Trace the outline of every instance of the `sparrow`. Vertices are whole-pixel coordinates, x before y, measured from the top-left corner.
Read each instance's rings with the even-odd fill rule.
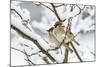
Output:
[[[54,28],[53,33],[56,38],[61,42],[64,37],[65,33],[64,27],[65,29],[65,27],[62,22],[56,22],[54,26]]]
[[[48,33],[48,38],[51,43],[54,43],[53,46],[57,47],[61,44],[60,43],[56,37],[55,37],[53,33],[54,27],[51,27],[48,31],[47,29]],[[55,45],[54,46],[54,44],[55,44]]]
[[[68,20],[68,22],[65,34],[66,40],[65,41],[66,43],[74,41],[77,45],[81,45],[75,40],[75,36],[72,32],[71,29],[72,25],[71,20],[72,22],[72,18],[71,16]]]
[[[62,23],[56,23],[53,28],[52,26],[48,31],[48,37],[50,42],[55,44],[57,48],[58,47],[61,45],[61,41],[62,43],[63,41],[62,45],[66,47],[70,52],[74,52],[73,51],[68,45],[67,46],[65,42],[63,42],[64,37],[64,36],[61,35],[65,35],[64,26],[63,27]],[[62,38],[61,39],[61,37],[62,37]],[[53,46],[54,46],[54,45],[53,44]]]

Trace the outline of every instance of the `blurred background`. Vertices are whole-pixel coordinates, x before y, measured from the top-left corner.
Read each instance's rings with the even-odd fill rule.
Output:
[[[72,31],[74,34],[78,34],[76,33],[81,32],[76,38],[81,45],[77,47],[76,45],[76,47],[80,55],[84,61],[95,61],[95,44],[96,46],[95,41],[95,23],[96,25],[95,18],[95,7],[94,5],[77,5],[81,8],[80,9],[82,9],[84,8],[84,10],[82,10],[80,14],[72,19]],[[42,5],[38,5],[40,4],[38,2],[26,1],[11,1],[11,8],[15,9],[22,15],[23,19],[28,20],[29,20],[28,22],[34,32],[35,33],[39,35],[46,43],[50,44],[48,39],[48,35],[47,30],[52,27],[54,26],[54,25],[58,20],[53,12],[49,9]],[[26,49],[29,54],[30,54],[38,50],[39,50],[33,43],[28,40],[26,40],[20,37],[21,36],[17,34],[19,33],[16,33],[12,28],[11,30],[11,47],[14,47],[20,50]],[[63,6],[59,7],[56,8],[57,11],[61,19],[69,19],[67,18],[72,17],[76,15],[79,11],[79,8],[75,7],[74,6],[72,12],[71,10],[72,4],[64,4]],[[21,53],[17,51],[12,49],[11,52],[11,62],[12,66],[15,65],[13,66],[20,65],[27,65],[27,61],[24,60],[25,57],[26,56]],[[38,55],[37,55],[30,57],[31,60],[37,64],[45,64],[41,58],[40,59]],[[70,54],[69,58],[69,62],[78,62],[77,58],[76,58],[74,53]],[[11,17],[14,17],[12,18],[11,19],[11,23],[15,22],[17,20],[17,22],[21,20],[18,17],[17,15],[17,18],[12,14],[14,13],[11,13]],[[57,54],[53,54],[59,58],[58,60],[61,64],[62,61],[60,60],[64,57],[60,54],[59,55]],[[30,46],[29,47],[25,47],[23,48],[21,44],[24,44],[29,45],[30,43]],[[51,7],[50,3],[41,3],[46,5],[49,6],[52,10],[52,5]],[[67,20],[64,22],[65,28],[68,22],[68,20]],[[61,4],[55,4],[56,6]],[[85,8],[84,7],[85,6]]]

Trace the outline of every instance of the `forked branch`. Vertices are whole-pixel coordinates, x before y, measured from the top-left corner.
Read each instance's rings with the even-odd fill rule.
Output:
[[[28,20],[24,20],[20,13],[14,9],[11,9],[12,12],[13,10],[16,14],[17,12],[17,14],[21,19],[23,22],[22,24],[28,29],[31,31],[33,31],[27,26],[29,19]]]

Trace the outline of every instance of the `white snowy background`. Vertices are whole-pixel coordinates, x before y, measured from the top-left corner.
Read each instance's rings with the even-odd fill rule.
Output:
[[[38,6],[34,4],[37,2],[33,2],[17,1],[12,1],[11,4],[11,8],[16,10],[22,16],[24,20],[28,20],[28,24],[27,25],[31,30],[31,31],[23,25],[23,22],[19,16],[19,15],[12,11],[11,12],[11,24],[19,29],[31,37],[36,39],[37,40],[42,44],[40,45],[46,49],[50,48],[51,43],[49,43],[47,30],[53,26],[57,20],[56,17],[49,9],[42,6]],[[75,45],[76,48],[83,61],[95,61],[95,22],[95,6],[89,5],[90,6],[85,6],[85,9],[81,12],[82,13],[74,18],[73,17],[72,24],[72,32],[75,34],[79,32],[81,32],[76,38],[80,44],[80,46]],[[15,48],[19,50],[24,51],[24,50],[29,54],[35,53],[39,51],[38,47],[32,42],[26,39],[25,39],[18,34],[15,30],[11,29],[11,48]],[[11,64],[12,66],[21,65],[28,65],[27,61],[24,59],[26,58],[25,54],[24,54],[19,51],[12,49],[11,50]],[[70,12],[70,4],[66,4],[66,8],[65,6],[60,6],[62,7],[57,8],[57,11],[61,19],[67,19],[72,16],[73,16],[77,13],[79,9],[75,7],[73,12]],[[34,55],[28,58],[32,59],[30,60],[36,64],[46,64],[43,60],[43,55],[44,57],[46,56],[42,53],[41,53]],[[53,51],[50,52],[55,59],[60,63],[62,63],[64,56],[64,54],[61,54],[59,49],[58,51],[59,52],[57,55],[57,51]],[[79,62],[76,56],[73,51],[73,53],[69,53],[69,58],[68,62]],[[49,4],[50,3],[43,3],[45,4],[51,7]],[[78,5],[82,8],[84,7],[82,5]],[[64,23],[66,26],[67,20]],[[38,56],[41,55],[42,55],[42,57]],[[52,63],[50,60],[48,61]],[[63,49],[65,48],[61,48]],[[63,52],[64,53],[64,52],[62,49]]]

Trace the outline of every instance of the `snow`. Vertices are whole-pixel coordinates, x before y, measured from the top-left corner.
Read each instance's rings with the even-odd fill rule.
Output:
[[[48,35],[47,30],[52,27],[53,27],[56,22],[58,21],[54,13],[53,13],[49,10],[46,8],[42,6],[44,9],[42,13],[44,13],[43,14],[42,18],[38,18],[42,20],[40,21],[33,20],[31,23],[30,21],[32,17],[31,15],[31,11],[28,10],[28,8],[21,8],[21,4],[24,4],[24,0],[23,3],[18,1],[11,1],[11,8],[16,9],[23,18],[25,20],[29,20],[27,25],[31,30],[31,31],[25,26],[21,23],[23,23],[23,20],[19,17],[17,13],[13,12],[11,12],[11,24],[30,37],[38,41],[42,48],[43,47],[45,50],[52,49],[52,45],[55,43],[50,43],[49,38],[48,40]],[[79,32],[81,33],[75,38],[80,44],[80,46],[78,46],[74,43],[75,46],[77,50],[83,61],[94,61],[95,59],[95,18],[93,19],[90,18],[95,15],[95,8],[96,7],[92,6],[93,8],[94,9],[90,10],[90,6],[85,6],[89,8],[88,9],[86,8],[83,10],[86,11],[91,15],[87,17],[83,21],[82,16],[83,16],[82,13],[78,16],[74,17],[72,21],[72,31],[75,35],[76,34]],[[38,52],[41,50],[31,41],[27,39],[25,39],[18,34],[15,30],[11,29],[11,47],[15,48],[19,50],[24,51],[24,48],[27,53],[27,54],[31,55],[33,53],[38,53],[29,57],[33,63],[34,62],[36,64],[47,64],[43,61],[43,57],[47,56],[46,55],[40,52],[39,54]],[[61,19],[67,19],[64,23],[64,25],[67,25],[68,21],[68,18],[73,16],[77,14],[79,11],[80,10],[76,7],[75,7],[73,12],[70,12],[70,5],[66,5],[66,7],[63,6],[59,8],[57,8],[57,10]],[[16,50],[12,49],[11,50],[11,64],[12,66],[21,65],[27,65],[27,61],[25,61],[26,55]],[[62,55],[60,49],[59,49],[55,51],[49,51],[50,54],[55,58],[58,63],[62,63],[64,58],[65,48],[64,46],[61,46],[62,51]],[[72,53],[69,52],[68,58],[68,62],[79,62],[79,61],[76,56],[74,52]],[[50,63],[54,63],[49,59],[48,57],[48,61],[50,61]],[[79,7],[82,8],[84,7],[80,5]],[[47,5],[49,5],[51,7],[49,4],[45,4]],[[30,4],[32,4],[31,2]],[[46,3],[42,3],[44,4]],[[37,8],[36,6],[35,8]]]

